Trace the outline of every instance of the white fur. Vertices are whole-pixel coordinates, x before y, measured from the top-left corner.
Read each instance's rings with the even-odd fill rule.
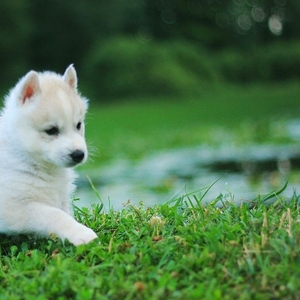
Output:
[[[79,223],[71,215],[71,196],[74,190],[73,182],[75,177],[72,167],[87,160],[87,149],[84,137],[84,118],[87,107],[87,100],[81,97],[77,91],[77,76],[74,67],[70,65],[63,76],[50,72],[39,73],[31,71],[24,76],[10,92],[5,100],[5,104],[0,117],[0,232],[8,234],[31,233],[41,236],[47,236],[54,234],[63,240],[67,239],[75,245],[87,243],[98,237],[92,230]]]

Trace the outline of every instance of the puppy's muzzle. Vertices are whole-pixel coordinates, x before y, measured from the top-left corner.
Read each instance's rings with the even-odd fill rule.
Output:
[[[70,156],[73,162],[77,164],[82,162],[85,156],[85,153],[81,150],[76,150],[70,154]]]

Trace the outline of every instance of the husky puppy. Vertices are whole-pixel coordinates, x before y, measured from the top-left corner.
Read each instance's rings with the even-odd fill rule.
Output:
[[[71,202],[71,196],[74,191],[73,183],[75,174],[72,168],[86,161],[88,153],[84,135],[84,119],[87,108],[87,99],[81,97],[77,90],[77,76],[74,68],[71,64],[62,76],[52,72],[38,73],[32,70],[24,76],[9,93],[5,100],[0,120],[0,232],[10,235],[19,234],[33,234],[39,236],[48,236],[53,234],[63,240],[67,239],[75,245],[85,244],[98,237],[94,231],[79,223],[72,217]]]

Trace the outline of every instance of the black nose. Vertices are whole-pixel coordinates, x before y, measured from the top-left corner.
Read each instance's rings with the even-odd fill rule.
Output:
[[[73,162],[78,163],[79,163],[84,159],[85,153],[83,151],[79,150],[76,150],[70,154],[71,158],[72,158]]]

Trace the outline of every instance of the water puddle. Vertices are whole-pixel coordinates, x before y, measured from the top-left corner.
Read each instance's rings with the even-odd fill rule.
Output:
[[[124,159],[115,161],[99,169],[88,173],[99,193],[106,209],[110,207],[120,210],[129,199],[132,204],[137,204],[142,201],[147,206],[165,202],[188,193],[195,191],[196,197],[203,193],[203,188],[208,187],[217,180],[205,197],[204,202],[215,200],[221,193],[224,199],[238,203],[254,199],[259,194],[266,194],[281,187],[289,179],[289,184],[284,194],[290,198],[293,194],[293,190],[300,191],[300,181],[298,175],[300,168],[300,146],[290,145],[281,146],[267,145],[256,145],[237,147],[228,145],[219,147],[201,146],[193,148],[172,150],[154,153],[136,162]],[[85,176],[81,174],[78,183],[79,188],[76,196],[81,199],[76,205],[86,206],[99,201]]]

